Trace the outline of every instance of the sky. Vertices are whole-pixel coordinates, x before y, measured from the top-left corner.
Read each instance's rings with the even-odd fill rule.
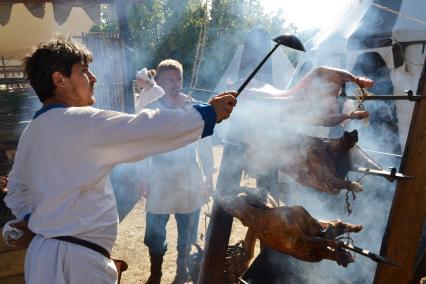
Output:
[[[266,12],[273,12],[281,8],[284,12],[284,17],[288,23],[293,23],[297,26],[299,30],[303,30],[323,27],[332,22],[342,9],[355,0],[260,0],[260,3],[263,5]]]

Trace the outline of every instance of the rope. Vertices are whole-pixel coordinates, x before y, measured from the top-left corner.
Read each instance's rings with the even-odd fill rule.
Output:
[[[419,19],[413,16],[408,15],[399,11],[394,10],[386,6],[382,5],[372,2],[371,5],[377,8],[396,15],[402,16],[414,22],[424,25],[426,25],[426,21]],[[352,5],[356,5],[356,3],[360,4],[365,0],[358,0],[353,2],[352,1]]]
[[[356,198],[356,196],[353,190],[348,188],[346,192],[345,201],[346,205],[345,203],[344,212],[348,214],[348,217],[352,212],[351,205],[349,201],[349,193],[353,194],[352,195],[352,200],[354,201]]]
[[[359,87],[355,89],[353,93],[357,100],[357,103],[352,112],[357,111],[365,111],[365,108],[363,104],[363,103],[368,95],[369,97],[369,95],[363,88]],[[369,121],[368,118],[364,118],[363,120],[364,124],[366,127],[369,125]]]
[[[356,147],[362,154],[366,156],[368,160],[381,170],[383,170],[383,169],[379,164],[378,162],[377,162],[363,150],[357,145],[354,145],[354,147]]]
[[[394,14],[402,16],[410,20],[415,22],[426,26],[426,21],[421,20],[417,18],[403,13],[398,11],[396,11],[387,7],[386,6],[375,3],[371,3],[373,4],[371,5],[375,7],[391,13]]]
[[[412,16],[406,14],[389,8],[383,5],[378,4],[376,3],[372,3],[372,6],[377,7],[375,8],[381,9],[390,13],[400,16],[404,17],[407,19],[422,25],[425,25],[426,27],[426,21],[422,20]],[[418,66],[423,66],[423,64],[418,64],[414,62],[407,61],[404,54],[403,53],[404,59],[404,61]],[[401,49],[401,47],[400,43],[396,42],[400,47]]]
[[[204,5],[204,15],[203,22],[201,26],[200,32],[197,44],[196,53],[195,57],[192,71],[192,75],[190,85],[190,89],[191,89],[195,88],[197,84],[198,80],[199,69],[201,65],[201,60],[202,62],[205,47],[207,38],[207,31],[208,13],[207,0],[206,1]],[[192,90],[190,90],[189,94],[188,95],[188,99],[190,99],[192,95]]]
[[[347,231],[346,234],[346,236],[341,236],[336,238],[337,241],[345,241],[353,246],[354,245],[354,241],[352,237],[350,235],[350,231]],[[351,253],[352,256],[355,261],[356,254],[354,251],[353,253]]]
[[[352,195],[352,200],[354,201],[356,198],[355,192],[351,189],[348,188],[346,192],[345,201],[345,205],[344,210],[348,215],[349,216],[352,212],[351,205],[349,201],[349,193],[353,194]],[[380,169],[383,170],[383,168],[370,156],[357,145],[354,145],[354,147],[356,147],[371,163]],[[367,175],[365,172],[357,181],[357,182],[361,182]]]
[[[362,180],[368,175],[364,173],[356,182],[358,182],[358,183],[362,181]]]

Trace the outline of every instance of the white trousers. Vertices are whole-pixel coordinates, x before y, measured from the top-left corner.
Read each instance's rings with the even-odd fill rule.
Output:
[[[53,239],[46,239],[37,234],[31,242],[28,248],[25,259],[25,278],[26,284],[111,284],[117,283],[117,271],[113,261],[90,249],[79,245]]]

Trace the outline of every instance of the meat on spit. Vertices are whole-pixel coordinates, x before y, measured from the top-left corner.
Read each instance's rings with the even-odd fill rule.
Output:
[[[339,265],[346,266],[354,260],[351,254],[346,250],[340,247],[334,239],[340,235],[349,232],[358,232],[362,229],[362,225],[354,225],[343,222],[339,220],[331,221],[320,221],[314,218],[301,206],[288,206],[272,207],[265,205],[248,191],[239,194],[224,196],[218,196],[217,200],[224,210],[241,221],[246,226],[250,228],[254,231],[257,238],[266,245],[280,252],[285,253],[302,260],[312,262],[316,262],[326,259],[336,261]]]
[[[255,109],[257,113],[262,113],[261,117],[272,114],[276,115],[278,113],[285,117],[285,122],[300,123],[304,123],[310,125],[320,125],[328,127],[335,126],[348,119],[363,119],[368,118],[369,114],[367,111],[354,110],[348,113],[339,113],[338,101],[335,99],[341,94],[342,86],[347,82],[353,82],[361,88],[369,88],[375,85],[371,79],[364,77],[356,77],[347,71],[323,66],[316,68],[303,77],[302,80],[289,90],[283,90],[277,89],[270,85],[254,80],[246,91],[248,94],[242,97],[240,103],[244,105],[244,108],[252,108],[251,103]],[[249,114],[254,113],[250,110]]]
[[[297,181],[304,186],[315,189],[319,191],[333,194],[337,194],[343,189],[348,189],[358,193],[364,189],[360,183],[346,179],[347,173],[355,166],[364,166],[376,168],[377,170],[378,166],[362,153],[359,147],[354,147],[358,140],[358,134],[356,130],[350,132],[344,132],[343,136],[337,139],[314,137],[298,133],[284,141],[276,141],[269,146],[268,151],[257,152],[255,148],[248,146],[246,153],[248,161],[256,161],[256,163],[247,163],[249,172],[256,173],[271,169],[277,168]]]
[[[335,194],[339,193],[343,189],[349,189],[355,192],[359,192],[363,190],[362,185],[354,181],[346,180],[346,176],[351,167],[351,161],[349,151],[356,143],[358,140],[357,130],[350,132],[345,132],[341,138],[336,139],[332,139],[309,137],[306,151],[306,159],[297,159],[291,164],[284,165],[281,170],[294,178],[300,183],[305,186],[324,192]]]

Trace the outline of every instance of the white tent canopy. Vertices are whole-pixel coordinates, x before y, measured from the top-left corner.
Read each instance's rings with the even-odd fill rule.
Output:
[[[247,78],[250,73],[267,53],[272,49],[275,44],[264,30],[260,29],[253,29],[247,34],[245,43],[240,45],[237,49],[231,61],[216,87],[216,91],[223,91],[229,89],[229,84],[234,84],[239,81]],[[261,78],[263,73],[267,73],[262,79],[268,78],[272,79],[265,82],[270,84],[276,88],[281,89],[286,89],[290,79],[293,74],[295,69],[285,54],[283,48],[287,48],[281,46],[273,53],[266,63],[254,78],[255,80]],[[246,46],[251,50],[244,53],[244,47]]]
[[[426,1],[410,0],[397,0],[393,1],[377,0],[351,1],[344,12],[334,21],[333,25],[325,28],[306,44],[307,52],[303,55],[296,69],[295,75],[292,79],[292,85],[306,72],[311,68],[324,65],[351,70],[357,65],[365,54],[377,54],[381,57],[390,73],[394,95],[404,95],[404,90],[412,90],[416,92],[418,82],[425,57],[426,31],[426,17],[424,13],[426,9]],[[413,106],[413,102],[398,101],[396,103],[398,114],[398,121],[400,142],[403,147],[407,136]]]
[[[421,21],[420,23],[416,21],[402,16],[398,17],[393,29],[393,39],[397,42],[405,42],[426,41],[426,14],[425,16],[426,2],[424,1],[416,1],[412,0],[410,1],[403,1],[402,3],[400,12],[404,14],[412,17]]]

